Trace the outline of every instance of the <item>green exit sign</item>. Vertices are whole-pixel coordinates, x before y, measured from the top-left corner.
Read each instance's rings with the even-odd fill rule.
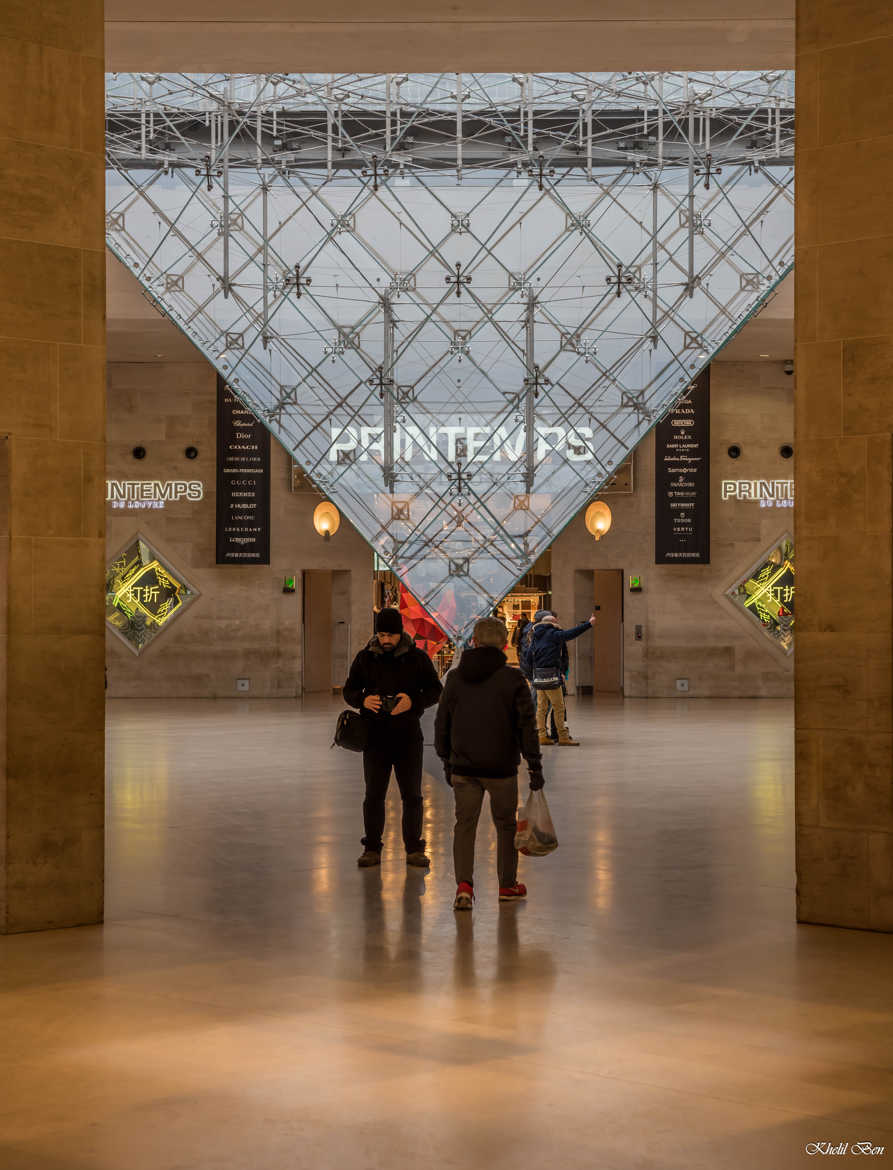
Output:
[[[629,592],[640,592],[642,589],[641,578],[638,576],[629,576]]]

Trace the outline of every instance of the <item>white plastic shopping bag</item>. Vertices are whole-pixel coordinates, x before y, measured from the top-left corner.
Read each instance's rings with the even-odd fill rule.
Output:
[[[539,789],[531,791],[525,804],[519,812],[515,844],[520,853],[529,856],[544,856],[557,848],[558,844],[557,837],[543,790]]]

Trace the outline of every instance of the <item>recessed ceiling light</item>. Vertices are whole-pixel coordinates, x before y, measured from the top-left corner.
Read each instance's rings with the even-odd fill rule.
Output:
[[[761,353],[763,354],[759,354],[759,357],[763,358],[767,358],[770,357],[770,354],[766,353]],[[160,356],[162,355],[158,355],[156,356]]]
[[[154,356],[160,359],[165,357],[164,353],[155,353]],[[760,355],[763,356],[769,356],[767,355]]]

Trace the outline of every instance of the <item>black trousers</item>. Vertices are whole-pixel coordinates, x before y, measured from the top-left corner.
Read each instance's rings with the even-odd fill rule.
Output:
[[[367,850],[381,852],[385,818],[385,803],[392,768],[396,777],[403,803],[402,832],[406,853],[423,851],[426,842],[421,837],[423,813],[421,786],[423,758],[423,739],[420,733],[391,741],[373,741],[363,754],[365,783],[365,798],[363,807],[365,834],[362,843]]]

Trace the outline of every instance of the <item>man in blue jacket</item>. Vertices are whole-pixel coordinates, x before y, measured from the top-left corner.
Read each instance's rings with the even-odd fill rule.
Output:
[[[596,616],[594,612],[586,621],[568,629],[560,628],[557,617],[553,611],[539,611],[522,657],[521,666],[523,672],[530,680],[537,694],[537,727],[540,745],[551,745],[557,742],[547,734],[546,725],[550,707],[553,711],[558,735],[557,744],[564,746],[578,746],[579,742],[571,737],[566,725],[563,683],[567,668],[567,643],[595,626]]]

